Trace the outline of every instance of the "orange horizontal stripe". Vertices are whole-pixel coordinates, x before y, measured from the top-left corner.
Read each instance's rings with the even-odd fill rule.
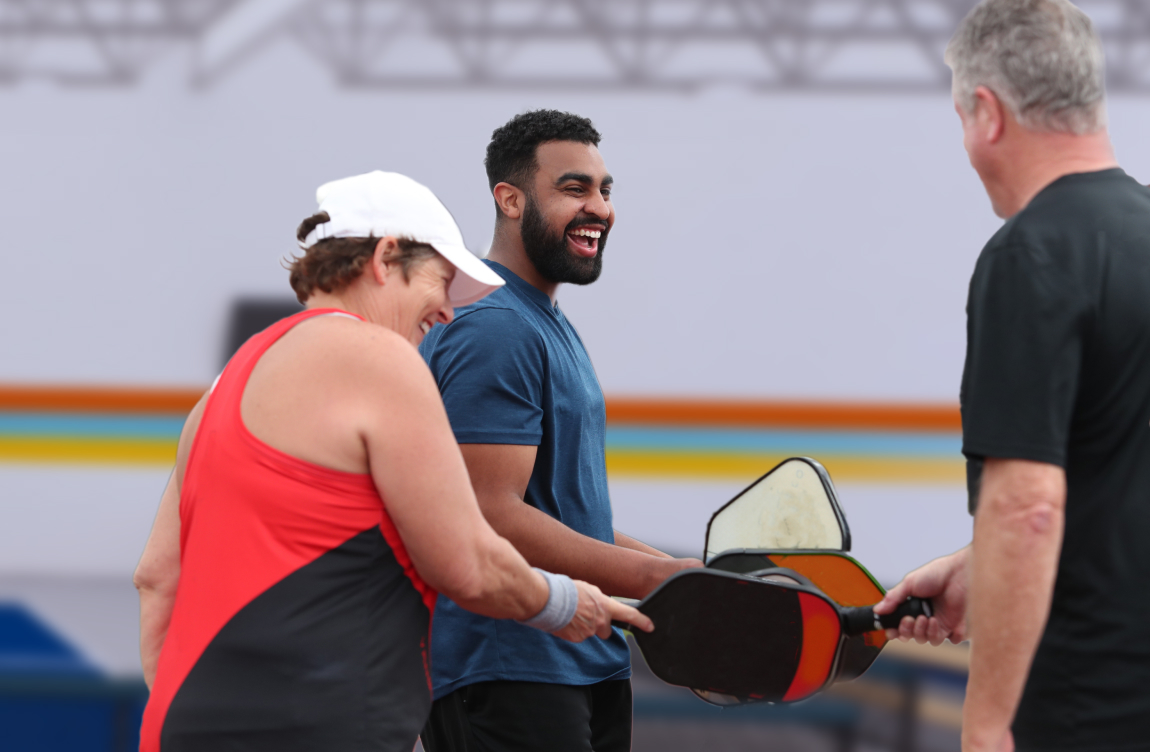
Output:
[[[962,430],[958,406],[953,404],[873,403],[857,402],[807,402],[613,397],[606,400],[608,422],[615,425],[658,425],[798,429],[826,429],[952,431]],[[0,385],[0,411],[148,413],[187,414],[206,390],[199,388],[83,387],[20,385]]]
[[[134,387],[81,387],[14,385],[0,385],[0,410],[12,411],[61,412],[154,413],[177,414],[187,414],[201,397],[206,389],[165,389]]]
[[[831,429],[938,431],[961,431],[961,419],[958,404],[946,404],[758,401],[621,398],[607,398],[607,419],[610,424],[742,427],[750,428]]]

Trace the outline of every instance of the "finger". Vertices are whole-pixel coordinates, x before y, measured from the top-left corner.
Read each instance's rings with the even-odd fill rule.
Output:
[[[611,619],[625,622],[636,628],[648,633],[654,631],[654,625],[650,618],[631,606],[626,605],[610,599],[607,603],[608,611]]]
[[[919,616],[914,621],[914,628],[915,640],[920,644],[924,644],[929,641],[928,632],[930,619],[924,616]]]
[[[882,600],[872,608],[876,614],[883,615],[893,612],[910,595],[911,585],[909,578],[905,578],[887,592]]]
[[[931,645],[936,647],[942,644],[946,638],[946,633],[940,621],[934,617],[929,620],[928,633],[928,638]]]
[[[603,595],[598,595],[594,602],[594,611],[593,626],[594,634],[603,639],[609,638],[612,633],[611,614],[608,608],[608,604],[615,602]]]
[[[904,642],[913,639],[914,635],[914,627],[915,621],[913,617],[907,616],[900,621],[898,629],[899,635],[899,639]]]

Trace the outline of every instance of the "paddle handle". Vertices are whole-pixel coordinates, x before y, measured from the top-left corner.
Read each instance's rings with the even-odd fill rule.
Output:
[[[896,628],[904,617],[933,616],[933,608],[930,600],[910,597],[892,613],[880,616],[875,614],[872,607],[849,607],[843,609],[844,624],[846,633],[852,636],[883,629]]]

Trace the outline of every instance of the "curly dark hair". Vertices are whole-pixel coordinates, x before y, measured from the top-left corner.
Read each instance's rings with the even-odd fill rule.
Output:
[[[357,279],[374,254],[380,238],[370,237],[327,238],[316,243],[300,256],[292,258],[286,265],[290,273],[289,281],[300,303],[304,304],[316,289],[329,293],[341,291]],[[410,281],[410,273],[416,265],[435,256],[437,252],[432,245],[417,242],[409,238],[397,238],[398,251],[389,258],[400,263],[405,280]],[[319,225],[331,220],[327,212],[320,212],[304,220],[297,230],[297,239],[302,242]]]
[[[517,115],[494,132],[487,148],[484,162],[489,180],[489,185],[492,189],[502,181],[526,190],[537,168],[536,154],[539,144],[552,141],[570,141],[598,146],[601,136],[589,119],[571,113],[554,110],[534,110]]]

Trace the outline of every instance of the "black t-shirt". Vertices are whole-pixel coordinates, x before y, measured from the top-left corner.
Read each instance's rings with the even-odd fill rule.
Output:
[[[1068,484],[1066,525],[1051,614],[1031,671],[1013,730],[1020,749],[1150,750],[1150,191],[1118,169],[1066,176],[1051,184],[994,236],[980,256],[970,286],[968,309],[968,351],[961,392],[964,441],[972,490],[976,494],[982,457],[1037,460],[1065,468]]]

